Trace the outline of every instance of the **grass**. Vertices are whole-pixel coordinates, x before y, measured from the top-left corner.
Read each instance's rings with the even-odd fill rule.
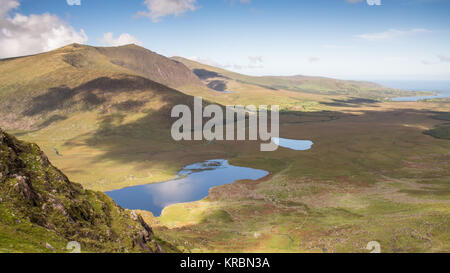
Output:
[[[147,130],[157,125],[144,113],[111,119],[109,134],[97,133],[102,120],[95,112],[71,116],[48,127],[21,137],[41,143],[48,151],[51,161],[61,168],[73,179],[90,188],[102,190],[158,181],[171,176],[184,165],[211,158],[230,158],[232,164],[268,170],[272,175],[261,182],[242,181],[212,189],[208,198],[197,202],[173,205],[166,208],[160,218],[146,217],[153,227],[156,235],[164,241],[174,242],[185,251],[202,252],[366,252],[365,245],[374,239],[382,244],[382,251],[394,252],[447,251],[449,240],[443,234],[449,233],[444,221],[449,214],[448,189],[450,143],[446,141],[427,137],[421,133],[423,129],[431,127],[436,122],[424,111],[409,109],[390,109],[392,103],[383,103],[385,109],[360,109],[354,113],[336,112],[305,113],[300,115],[287,112],[281,116],[281,137],[314,140],[312,150],[300,152],[282,148],[272,153],[260,153],[258,143],[214,142],[206,146],[201,142],[173,143],[164,139],[164,130]],[[57,146],[63,156],[58,156],[50,149]],[[154,151],[141,155],[135,151]],[[154,176],[149,179],[144,178],[149,172]],[[142,118],[150,124],[142,126]],[[161,142],[166,144],[161,150]]]
[[[221,222],[211,225],[214,220],[203,221],[194,225],[188,225],[169,229],[157,226],[154,232],[163,234],[167,240],[174,238],[185,242],[191,251],[200,252],[366,252],[365,247],[369,241],[379,241],[383,252],[411,252],[434,251],[447,251],[449,243],[445,237],[450,231],[446,221],[450,213],[448,204],[443,206],[431,205],[404,204],[385,200],[379,197],[367,196],[360,196],[364,202],[368,202],[368,206],[364,208],[348,208],[322,207],[311,208],[306,212],[280,206],[276,206],[272,203],[253,200],[244,204],[252,209],[238,209],[244,202],[217,201],[212,202],[212,206],[222,205],[222,210],[227,210],[235,220],[231,222]],[[190,208],[189,213],[195,213],[195,208]]]
[[[172,205],[166,208],[154,230],[158,234],[184,242],[190,250],[196,252],[367,252],[365,248],[369,241],[379,241],[383,252],[448,252],[450,229],[445,220],[450,216],[448,193],[450,168],[449,160],[450,143],[441,140],[431,139],[421,133],[421,129],[434,123],[426,114],[411,110],[400,110],[388,112],[376,111],[354,116],[341,116],[335,121],[304,123],[295,126],[282,123],[281,130],[285,137],[315,140],[312,150],[299,152],[282,149],[260,157],[256,154],[241,154],[232,159],[231,163],[270,170],[272,174],[269,178],[257,183],[242,181],[214,188],[207,199],[192,203]],[[212,215],[211,221],[206,211],[226,211],[233,221],[217,222]],[[176,225],[170,224],[169,219],[180,219]],[[192,217],[197,220],[184,221],[185,217]]]
[[[450,212],[448,197],[450,170],[450,141],[424,136],[423,131],[436,126],[437,119],[448,120],[448,105],[441,100],[397,103],[377,98],[373,101],[355,99],[354,95],[372,98],[374,86],[366,83],[340,82],[320,78],[306,79],[255,78],[215,69],[225,75],[230,94],[218,93],[193,84],[179,87],[185,94],[200,96],[209,101],[224,104],[279,104],[282,110],[280,130],[282,138],[313,140],[314,144],[310,151],[295,151],[283,148],[271,153],[259,152],[259,142],[215,141],[207,145],[205,141],[174,142],[171,138],[167,108],[175,104],[190,102],[192,98],[154,83],[111,93],[110,87],[77,94],[94,94],[106,100],[101,106],[88,108],[77,96],[68,101],[68,107],[20,119],[20,129],[13,132],[22,139],[39,144],[50,160],[72,180],[89,189],[105,191],[135,185],[158,182],[173,177],[183,166],[208,159],[227,158],[231,164],[267,170],[271,175],[259,181],[241,181],[211,189],[209,197],[197,202],[177,204],[165,208],[161,216],[156,218],[147,212],[140,212],[154,228],[156,240],[172,242],[182,250],[196,252],[365,252],[368,241],[380,241],[383,252],[448,252],[450,247],[448,219]],[[135,84],[143,81],[131,71],[108,63],[106,59],[96,56],[93,64],[86,64],[95,72],[79,70],[58,61],[57,55],[51,56],[45,69],[30,69],[34,63],[44,67],[44,54],[37,59],[25,58],[0,67],[0,98],[10,98],[19,81],[36,93],[17,94],[18,104],[2,100],[2,109],[20,104],[22,98],[46,93],[50,82],[65,83],[70,90],[99,77],[109,77],[112,86],[119,80]],[[36,229],[36,238],[43,237],[23,250],[44,248],[38,242],[46,240],[59,249],[66,243]],[[1,229],[4,249],[12,240],[15,224],[9,221]],[[14,128],[16,124],[9,114],[1,122]],[[7,77],[5,70],[17,71],[24,78]],[[399,96],[396,91],[386,89],[382,96]],[[126,234],[126,224],[116,223],[116,229]],[[31,231],[24,226],[22,235]]]
[[[445,139],[450,139],[450,123],[446,123],[442,124],[439,124],[433,128],[428,130],[424,131],[424,135],[425,134],[432,136],[436,138]],[[431,118],[433,118],[437,120],[450,121],[450,113],[448,112],[438,112]]]
[[[65,245],[70,241],[77,241],[85,252],[155,252],[157,248],[153,241],[154,237],[151,231],[142,224],[142,219],[119,207],[108,197],[103,193],[84,189],[78,184],[70,182],[65,175],[51,165],[46,157],[36,144],[31,144],[19,141],[0,130],[0,246],[1,252],[66,252]],[[166,244],[168,251],[177,251]]]
[[[436,138],[445,139],[450,139],[450,124],[442,124],[444,125],[439,125],[432,129],[426,131],[423,133],[432,136]]]

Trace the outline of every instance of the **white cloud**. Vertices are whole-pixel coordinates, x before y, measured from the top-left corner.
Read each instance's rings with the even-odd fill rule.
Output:
[[[189,11],[193,11],[197,9],[196,2],[197,4],[197,0],[145,0],[143,4],[147,7],[148,11],[141,11],[136,14],[139,16],[145,16],[150,18],[154,22],[159,22],[160,18],[165,16],[172,15],[178,16],[184,13]]]
[[[8,12],[18,7],[20,4],[18,0],[0,0],[0,19],[4,17]]]
[[[417,34],[430,32],[429,30],[422,28],[414,28],[416,29],[404,30],[390,29],[386,31],[382,32],[374,33],[370,33],[358,35],[357,37],[367,40],[371,41],[375,41],[386,40],[398,37]]]
[[[81,4],[81,0],[66,0],[68,5],[73,6],[75,5],[80,6]]]
[[[37,14],[23,15],[19,13],[11,14],[9,13],[19,6],[19,1],[11,0],[0,0],[0,58],[19,56],[34,54],[55,49],[70,43],[84,43],[89,39],[83,30],[77,31],[72,27],[55,15],[47,13],[39,15]]]
[[[119,36],[120,37],[114,38],[112,31],[104,34],[101,40],[102,45],[113,46],[118,46],[130,44],[143,45],[141,44],[143,43],[133,36],[127,33],[124,33]]]

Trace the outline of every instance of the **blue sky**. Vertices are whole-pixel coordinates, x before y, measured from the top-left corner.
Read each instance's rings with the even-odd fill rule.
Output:
[[[130,0],[126,1],[104,0],[83,0],[77,5],[78,0],[0,0],[1,5],[8,8],[0,8],[0,27],[12,31],[0,35],[0,56],[5,57],[49,50],[61,44],[73,41],[94,45],[117,45],[130,42],[136,43],[166,56],[182,56],[242,73],[254,75],[292,75],[297,74],[327,76],[349,79],[386,80],[446,80],[450,78],[450,0],[381,0],[381,5],[368,5],[367,0],[276,0]],[[17,18],[18,14],[31,20],[48,22],[49,27],[33,31],[34,24],[25,23]],[[43,16],[50,13],[49,18]]]

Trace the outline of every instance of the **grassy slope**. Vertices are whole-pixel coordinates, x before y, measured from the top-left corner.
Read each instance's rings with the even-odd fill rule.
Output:
[[[108,58],[109,62],[118,66],[125,68],[151,80],[165,85],[174,88],[189,86],[193,86],[204,87],[201,82],[191,70],[181,63],[165,57],[142,47],[134,45],[125,45],[127,46],[113,47],[97,47],[96,50],[101,54]]]
[[[450,215],[450,180],[450,143],[446,140],[438,140],[422,134],[423,128],[429,128],[436,124],[425,111],[411,110],[370,111],[354,116],[342,115],[334,121],[318,123],[301,123],[303,118],[298,118],[299,124],[282,124],[281,131],[283,136],[300,139],[312,139],[315,143],[310,151],[298,152],[280,148],[277,152],[240,154],[230,162],[235,164],[271,170],[272,176],[259,182],[244,181],[212,189],[208,198],[198,202],[173,205],[165,209],[161,217],[153,220],[157,232],[195,252],[228,251],[257,252],[368,252],[365,248],[369,241],[379,241],[383,252],[447,252],[450,248],[450,228],[447,222]]]
[[[71,73],[80,70],[76,80],[85,82],[110,72],[110,78],[123,80],[143,75],[134,71],[112,64],[109,60],[95,62],[100,68],[90,70],[67,67],[56,60],[49,68],[62,65],[64,69],[53,70],[32,84],[47,84],[50,76],[59,81],[58,73],[68,68],[66,79],[71,89],[81,90],[73,106],[39,116],[40,120],[16,118],[10,120],[29,120],[31,125],[55,121],[35,131],[15,132],[20,138],[38,143],[56,166],[68,174],[69,178],[91,189],[106,190],[168,179],[185,165],[206,159],[230,158],[234,164],[270,170],[273,174],[269,179],[256,184],[245,182],[216,188],[212,192],[210,198],[197,202],[172,206],[166,209],[162,217],[157,219],[148,216],[147,220],[162,224],[156,230],[157,234],[175,241],[184,248],[199,251],[360,251],[369,240],[380,240],[385,251],[445,251],[448,247],[448,209],[449,141],[431,138],[420,132],[434,127],[437,122],[428,111],[449,111],[441,102],[395,103],[391,102],[375,103],[355,100],[346,95],[316,94],[269,89],[259,86],[260,82],[244,83],[244,79],[233,79],[239,76],[227,74],[228,87],[234,93],[224,94],[198,86],[179,87],[185,94],[202,96],[206,99],[224,104],[280,104],[285,111],[281,133],[282,137],[313,140],[316,144],[310,152],[295,152],[283,149],[271,153],[261,153],[257,142],[214,142],[208,145],[203,142],[173,142],[169,135],[170,121],[162,118],[168,114],[159,107],[192,99],[173,90],[146,84],[105,94],[105,90],[77,89],[81,82],[71,83]],[[92,92],[107,99],[100,107],[84,107],[83,96]],[[22,79],[12,80],[7,86],[3,83],[9,79],[3,78],[1,94],[15,89],[19,95],[22,89],[13,86]],[[129,101],[144,98],[145,104],[137,106]],[[143,81],[139,77],[130,82]],[[167,100],[175,94],[176,100]],[[132,105],[124,108],[118,105]]]
[[[139,73],[117,65],[117,52],[127,55],[130,49],[139,51],[137,55],[142,55],[142,48],[130,47],[115,48],[106,55],[100,54],[98,48],[76,45],[72,45],[52,52],[26,57],[0,61],[1,77],[0,102],[1,126],[13,131],[23,139],[39,143],[55,164],[66,172],[70,178],[90,188],[100,190],[112,189],[134,184],[143,184],[162,180],[172,177],[173,173],[184,164],[193,160],[192,156],[184,159],[185,154],[189,155],[189,151],[184,150],[182,145],[170,140],[170,109],[174,104],[192,104],[194,98],[143,77]],[[173,162],[174,150],[178,150],[180,159],[172,166],[167,161]],[[183,65],[168,59],[160,62],[174,63],[190,73]],[[181,85],[185,75],[181,73],[176,83]],[[167,73],[181,68],[168,67]],[[130,60],[126,59],[121,65],[129,66]],[[190,84],[190,78],[187,77],[185,84]]]
[[[439,125],[436,127],[432,129],[425,131],[424,133],[432,136],[437,138],[446,139],[450,139],[450,124],[442,124],[444,125]]]
[[[157,239],[169,250],[176,250],[155,237],[150,227],[145,224],[140,216],[119,207],[108,197],[102,193],[83,189],[80,185],[70,182],[65,175],[53,167],[37,145],[21,142],[0,130],[0,252],[66,252],[65,246],[70,241],[76,241],[80,243],[83,252],[157,252],[162,250],[161,246],[156,243]],[[45,246],[49,243],[54,249]]]
[[[159,55],[143,48],[132,45],[128,46],[109,48],[98,48],[73,44],[57,50],[37,55],[4,60],[0,60],[0,113],[3,117],[0,122],[0,126],[11,128],[20,128],[31,129],[40,120],[48,118],[51,110],[66,110],[61,112],[89,110],[101,104],[106,93],[116,91],[113,87],[118,84],[122,84],[122,91],[138,89],[133,82],[132,76],[145,78],[154,82],[174,87],[191,86],[203,86],[196,76],[186,67],[182,64]],[[148,88],[155,92],[163,92],[167,87],[154,84]],[[36,106],[36,104],[45,104],[38,109],[30,111],[30,107]],[[116,80],[116,82],[108,81],[108,79]],[[122,78],[126,80],[118,83]],[[73,105],[76,100],[77,106]]]
[[[425,134],[430,135],[437,138],[446,139],[450,139],[450,123],[443,123],[445,124],[440,124],[436,126],[436,127],[429,130],[424,131]],[[448,113],[439,113],[433,117],[435,119],[449,122],[450,120],[450,113],[446,112]]]
[[[23,139],[38,143],[58,167],[62,169],[72,179],[90,188],[98,190],[109,190],[131,185],[155,182],[171,178],[183,165],[213,157],[231,157],[239,151],[239,145],[220,145],[207,147],[200,143],[178,143],[171,140],[169,133],[170,123],[168,119],[170,106],[181,103],[192,103],[192,98],[176,91],[145,79],[141,76],[153,77],[162,80],[151,74],[151,68],[141,67],[135,64],[136,58],[142,55],[142,48],[131,46],[116,48],[96,48],[77,45],[71,45],[55,51],[28,57],[0,61],[0,99],[2,119],[0,125],[15,133]],[[313,111],[323,108],[317,101],[316,96],[285,91],[268,91],[263,88],[240,85],[241,93],[237,92],[228,96],[197,85],[193,86],[188,76],[184,84],[180,87],[186,94],[201,95],[206,99],[226,104],[243,103],[264,104],[277,103],[286,109],[298,107],[304,110]],[[168,59],[156,63],[170,63],[168,71],[178,70],[170,67],[175,62]],[[182,73],[178,80],[185,78]]]

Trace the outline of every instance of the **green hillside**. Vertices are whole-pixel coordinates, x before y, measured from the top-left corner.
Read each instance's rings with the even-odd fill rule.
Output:
[[[66,176],[56,168],[52,166],[48,159],[36,144],[30,144],[20,141],[0,130],[0,252],[69,252],[66,248],[66,244],[70,241],[76,241],[81,244],[81,252],[153,252],[172,251],[177,250],[155,237],[151,228],[134,212],[122,209],[103,193],[83,189],[81,185],[70,182]]]
[[[208,92],[213,92],[202,85],[194,74],[182,64],[163,57],[145,49],[133,45],[113,48],[98,48],[74,44],[54,51],[36,55],[0,61],[0,126],[28,141],[38,143],[49,156],[54,164],[61,169],[72,179],[92,189],[112,189],[131,184],[142,184],[166,179],[171,177],[177,168],[193,159],[189,158],[174,160],[171,151],[178,150],[180,154],[190,153],[170,138],[170,112],[173,106],[179,104],[192,105],[194,98],[154,80],[165,80],[157,77],[163,71],[172,85],[195,83]],[[130,64],[140,58],[151,58],[154,62],[141,62],[141,72]],[[148,73],[147,65],[157,65],[159,73]]]
[[[29,129],[47,125],[57,120],[64,119],[69,113],[99,109],[105,113],[115,108],[123,109],[160,107],[164,105],[157,101],[166,98],[177,100],[182,94],[166,86],[178,87],[196,85],[203,87],[197,77],[182,64],[156,54],[148,50],[133,45],[113,48],[98,48],[76,44],[72,44],[57,50],[36,55],[11,59],[0,60],[0,116],[1,114],[0,126],[12,129]],[[142,97],[138,92],[145,93]]]
[[[382,99],[401,96],[410,95],[411,93],[379,85],[375,83],[359,81],[339,80],[330,78],[296,75],[298,76],[262,76],[258,77],[245,75],[233,72],[223,69],[207,65],[180,57],[173,57],[173,59],[182,62],[207,83],[214,81],[221,81],[225,83],[231,80],[239,83],[252,85],[271,90],[286,90],[316,94],[333,95],[341,95],[365,98]]]

